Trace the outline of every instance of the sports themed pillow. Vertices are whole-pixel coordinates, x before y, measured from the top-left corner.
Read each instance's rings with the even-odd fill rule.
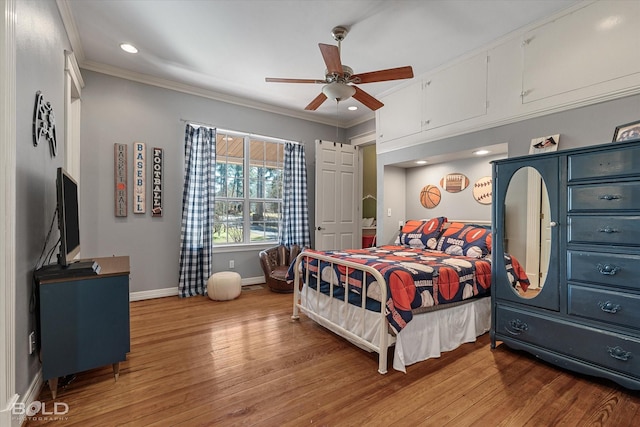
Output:
[[[462,223],[454,222],[443,232],[434,249],[453,255],[461,255],[476,258],[481,258],[487,255],[491,252],[492,239],[491,230],[483,228],[466,225]]]
[[[402,245],[407,245],[413,248],[422,249],[426,247],[430,249],[434,249],[438,241],[438,239],[444,224],[448,219],[444,217],[438,217],[428,220],[411,220],[407,221],[400,231],[399,238],[399,243]]]

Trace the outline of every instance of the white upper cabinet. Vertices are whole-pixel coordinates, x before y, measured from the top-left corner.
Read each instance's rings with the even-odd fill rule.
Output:
[[[602,1],[577,10],[557,20],[547,23],[524,35],[523,49],[524,65],[522,85],[522,95],[523,103],[527,103],[593,86],[635,74],[640,73],[640,1]]]
[[[394,150],[547,114],[640,93],[640,0],[579,2],[569,10],[535,26],[531,26],[449,65],[422,76],[414,83],[380,99],[386,105],[377,112],[378,142],[385,143],[378,146],[378,153]]]
[[[421,132],[422,109],[421,80],[417,81],[390,94],[381,101],[386,105],[376,112],[377,143],[381,143]]]
[[[487,108],[487,53],[482,53],[444,69],[426,78],[423,83],[423,130],[432,129],[486,114]]]

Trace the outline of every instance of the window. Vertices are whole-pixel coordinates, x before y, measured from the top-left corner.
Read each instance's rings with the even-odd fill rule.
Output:
[[[214,245],[268,242],[276,242],[278,235],[278,228],[281,220],[284,149],[284,141],[256,137],[234,132],[218,130],[216,137],[215,202],[215,212],[213,238]]]

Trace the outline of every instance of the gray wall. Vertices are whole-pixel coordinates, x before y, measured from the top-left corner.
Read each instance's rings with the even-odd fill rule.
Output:
[[[473,197],[472,192],[474,183],[483,176],[491,176],[492,172],[491,161],[506,157],[506,155],[478,157],[453,161],[445,163],[407,169],[406,174],[406,220],[413,219],[425,219],[442,216],[446,217],[450,220],[476,220],[491,221],[491,205],[484,205],[477,202]],[[450,173],[463,173],[469,180],[469,187],[457,193],[450,193],[444,190],[440,185],[441,178]],[[428,209],[421,205],[419,198],[422,188],[428,184],[435,185],[441,190],[441,201],[434,209]]]
[[[16,2],[17,23],[16,28],[16,145],[16,246],[15,250],[16,270],[16,307],[15,326],[16,348],[15,360],[16,374],[16,392],[23,397],[41,366],[36,353],[28,356],[28,334],[36,328],[36,319],[31,302],[33,288],[32,273],[40,256],[56,207],[55,178],[57,167],[63,166],[65,153],[64,144],[64,50],[71,50],[55,1],[22,0]],[[38,89],[51,104],[56,117],[56,131],[58,143],[58,156],[51,158],[49,146],[44,144],[34,147],[32,130],[35,96]],[[58,240],[57,223],[54,227],[49,247]]]
[[[315,193],[315,139],[335,140],[337,131],[334,127],[235,105],[126,80],[86,70],[81,70],[86,85],[82,93],[81,166],[81,230],[83,257],[129,255],[131,264],[131,292],[177,287],[178,277],[182,191],[184,162],[184,119],[211,124],[224,129],[243,131],[305,143],[309,189],[308,193],[311,227],[314,223]],[[147,208],[147,214],[133,214],[130,200],[128,217],[118,218],[114,217],[113,194],[113,157],[114,143],[123,143],[128,145],[130,199],[132,184],[132,145],[133,141],[146,142],[148,154],[152,147],[164,148],[164,217],[152,218]],[[244,279],[262,276],[257,254],[263,245],[214,251],[213,271],[229,270],[229,260],[235,260],[235,269]],[[150,182],[150,168],[147,167],[147,182]],[[340,130],[340,138],[344,138],[344,130]]]

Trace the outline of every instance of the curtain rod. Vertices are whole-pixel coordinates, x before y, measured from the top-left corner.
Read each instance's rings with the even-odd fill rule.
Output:
[[[304,145],[302,142],[297,141],[293,141],[282,138],[271,137],[247,132],[233,131],[220,128],[212,124],[190,120],[180,118],[180,121],[189,124],[194,124],[207,127],[214,128],[218,131],[225,133],[238,133],[242,134],[243,133],[256,138],[270,140],[276,140],[279,142],[283,141],[288,142],[293,144]]]

